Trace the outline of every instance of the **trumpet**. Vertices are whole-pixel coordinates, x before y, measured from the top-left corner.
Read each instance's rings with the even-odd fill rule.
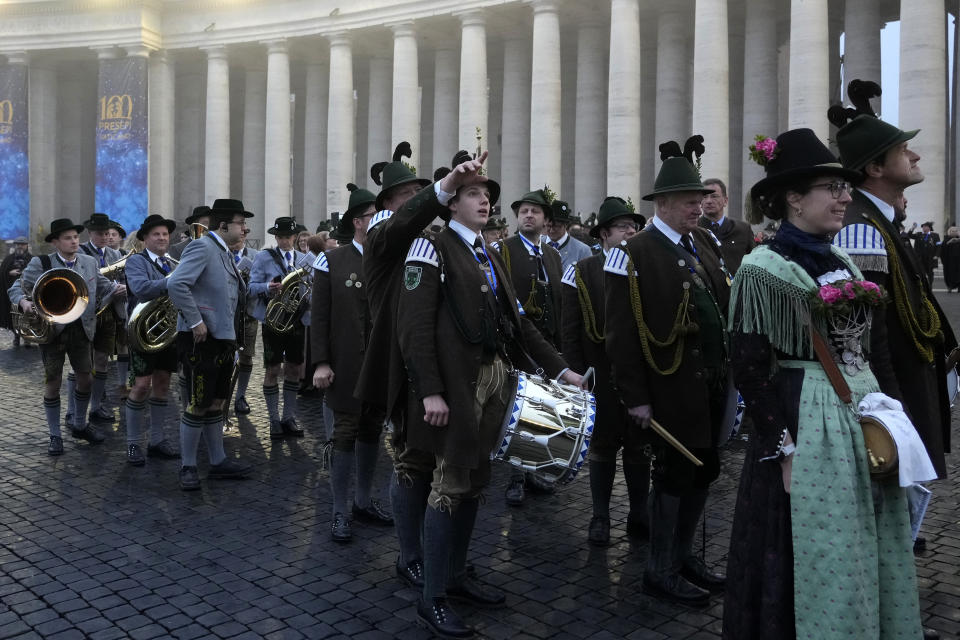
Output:
[[[112,281],[119,282],[124,278],[126,262],[134,254],[131,253],[123,258],[105,267],[100,268],[100,274]],[[110,307],[115,293],[111,291],[100,302],[97,311],[98,316]]]
[[[33,309],[29,312],[21,312],[16,308],[11,310],[14,321],[22,338],[28,342],[38,344],[48,344],[55,336],[53,324],[66,325],[81,317],[89,303],[89,298],[87,286],[82,276],[71,269],[63,268],[54,268],[45,272],[38,278],[28,299],[33,302]]]
[[[311,291],[308,285],[309,277],[309,269],[304,266],[287,274],[282,280],[279,294],[268,303],[266,308],[264,324],[278,333],[289,333],[305,312],[309,303]]]

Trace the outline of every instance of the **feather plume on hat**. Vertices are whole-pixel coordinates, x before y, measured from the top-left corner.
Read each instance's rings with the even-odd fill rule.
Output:
[[[847,95],[853,107],[845,107],[841,104],[834,104],[828,110],[828,119],[835,126],[840,128],[860,115],[868,115],[872,117],[878,117],[870,104],[871,99],[882,95],[881,86],[875,82],[855,79],[848,84]]]

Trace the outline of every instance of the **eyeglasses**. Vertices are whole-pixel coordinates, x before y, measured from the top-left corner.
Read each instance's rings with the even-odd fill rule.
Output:
[[[619,222],[621,223],[612,224],[611,228],[621,231],[639,231],[639,225],[635,223],[623,222]]]
[[[829,189],[831,196],[835,199],[839,199],[842,194],[851,192],[852,187],[850,183],[845,181],[836,181],[834,182],[811,185],[810,188],[825,188]]]

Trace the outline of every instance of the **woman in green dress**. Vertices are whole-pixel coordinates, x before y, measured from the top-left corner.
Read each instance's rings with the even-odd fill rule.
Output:
[[[844,320],[824,309],[834,297],[821,288],[832,283],[842,292],[846,284],[864,279],[845,253],[831,246],[832,236],[841,229],[855,173],[844,169],[809,129],[797,129],[752,146],[751,155],[766,167],[766,177],[750,190],[754,212],[783,222],[773,239],[747,255],[734,281],[730,306],[731,354],[733,374],[755,426],[742,471],[728,562],[723,637],[732,640],[809,638],[819,640],[922,638],[919,604],[906,499],[896,477],[872,482],[861,427],[850,406],[840,400],[811,347],[810,322],[825,339],[852,392],[854,405],[879,387],[870,367],[892,366],[869,358],[867,331],[885,333],[881,314],[871,314],[880,292],[852,283],[862,295],[849,302]]]

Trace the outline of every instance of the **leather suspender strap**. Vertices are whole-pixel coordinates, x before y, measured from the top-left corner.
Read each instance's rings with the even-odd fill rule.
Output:
[[[847,404],[852,404],[852,394],[850,388],[838,367],[831,356],[829,347],[821,335],[816,331],[811,323],[809,327],[814,349],[821,364],[836,393],[843,402]]]

